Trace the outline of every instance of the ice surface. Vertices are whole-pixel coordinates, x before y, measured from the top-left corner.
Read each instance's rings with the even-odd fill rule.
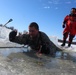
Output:
[[[0,48],[0,75],[76,75],[76,64],[74,60],[74,62],[70,61],[71,59],[76,60],[76,53],[71,53],[70,55],[74,57],[75,58],[70,58],[70,60],[67,60],[61,58],[63,57],[58,58],[44,57],[46,58],[40,59],[36,59],[28,56],[22,53],[23,50],[27,51],[27,49],[22,47],[23,45],[18,45],[20,44],[13,43],[8,40],[8,38],[9,32],[12,30],[5,28],[7,27],[0,27],[0,47],[12,47],[12,46],[16,47],[20,47],[22,48]],[[56,46],[59,44],[61,44],[57,42],[57,37],[51,36],[50,38]],[[56,53],[60,56],[57,57],[61,56],[61,53]],[[66,53],[66,58],[68,58],[67,55]],[[72,47],[75,47],[75,51],[76,49],[76,47],[74,46]]]

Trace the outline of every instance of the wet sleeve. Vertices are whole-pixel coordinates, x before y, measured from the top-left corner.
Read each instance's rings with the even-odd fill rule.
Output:
[[[26,46],[27,42],[27,38],[28,38],[26,34],[25,35],[17,36],[16,37],[17,33],[18,32],[13,31],[12,32],[11,31],[9,35],[9,39],[12,43],[13,42],[20,44],[25,44]]]

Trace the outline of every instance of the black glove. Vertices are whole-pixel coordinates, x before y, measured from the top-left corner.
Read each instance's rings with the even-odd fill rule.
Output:
[[[65,25],[63,23],[62,28],[65,28]]]
[[[14,30],[13,31],[9,33],[9,40],[12,41],[13,41],[17,34],[17,32],[18,31]]]

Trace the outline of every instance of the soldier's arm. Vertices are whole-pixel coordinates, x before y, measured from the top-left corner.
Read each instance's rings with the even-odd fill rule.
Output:
[[[12,43],[13,42],[21,44],[25,44],[26,46],[27,42],[27,35],[26,34],[19,36],[17,36],[17,31],[12,31],[12,33],[11,31],[9,35],[9,39]]]

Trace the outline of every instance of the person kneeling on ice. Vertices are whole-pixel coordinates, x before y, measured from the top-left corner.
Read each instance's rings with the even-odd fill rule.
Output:
[[[56,46],[52,43],[54,42],[50,41],[49,37],[43,32],[41,31],[39,31],[39,27],[37,23],[36,22],[32,22],[32,24],[31,22],[28,28],[29,28],[29,33],[28,34],[24,34],[20,36],[17,35],[17,30],[14,30],[9,33],[9,39],[11,42],[15,42],[21,44],[27,45],[31,47],[31,48],[39,53],[47,54],[54,55],[56,51]]]
[[[69,34],[68,48],[69,47],[70,47],[74,37],[75,37],[76,33],[76,8],[72,8],[71,11],[71,13],[64,18],[63,25],[62,24],[63,28],[65,28],[63,32],[63,44],[62,42],[61,46],[65,46],[66,40]],[[66,28],[65,26],[66,24]]]

